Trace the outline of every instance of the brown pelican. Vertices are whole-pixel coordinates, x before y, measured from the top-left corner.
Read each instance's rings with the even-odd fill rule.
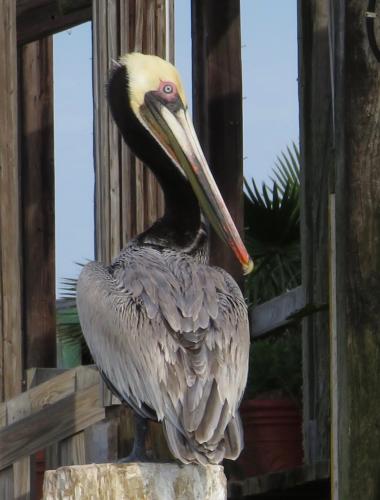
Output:
[[[121,58],[111,76],[108,87],[108,100],[114,118],[126,142],[140,159],[152,170],[162,187],[165,197],[165,214],[148,229],[130,242],[110,265],[94,262],[87,264],[81,272],[77,292],[78,311],[86,340],[97,365],[111,389],[141,417],[158,419],[163,422],[169,447],[175,457],[184,463],[218,464],[225,458],[236,459],[244,445],[238,407],[246,384],[249,346],[249,333],[246,307],[241,291],[230,275],[222,269],[208,265],[207,232],[201,211],[224,241],[231,247],[246,272],[251,272],[253,265],[227,210],[203,154],[187,111],[187,105],[182,84],[174,66],[158,57],[132,53]],[[131,460],[141,458],[141,444],[136,445]]]

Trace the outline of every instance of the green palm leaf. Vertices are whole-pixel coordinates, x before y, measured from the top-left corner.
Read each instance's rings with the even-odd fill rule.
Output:
[[[244,179],[245,190],[244,201],[245,225],[245,239],[247,247],[255,262],[255,271],[246,279],[246,293],[249,303],[256,304],[266,301],[301,283],[300,235],[300,208],[299,204],[300,180],[299,151],[294,143],[292,149],[288,147],[277,159],[273,172],[272,185],[263,184],[260,192],[253,178],[250,184]]]

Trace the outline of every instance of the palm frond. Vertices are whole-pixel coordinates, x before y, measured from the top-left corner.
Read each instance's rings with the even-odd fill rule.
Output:
[[[92,359],[81,329],[76,303],[77,278],[64,278],[62,281],[62,297],[57,303],[56,319],[57,337],[64,350],[75,352],[80,351],[82,362],[91,363]],[[84,265],[80,263],[77,263],[80,267]]]
[[[274,174],[271,185],[263,184],[260,192],[253,178],[250,185],[245,179],[244,209],[245,213],[245,240],[247,248],[255,261],[255,270],[246,280],[246,295],[250,304],[257,304],[267,300],[299,284],[301,271],[300,250],[300,210],[299,203],[300,181],[299,152],[294,143],[293,148],[289,148],[279,156],[273,170]]]
[[[282,152],[277,158],[271,179],[273,182],[277,182],[282,192],[285,190],[286,185],[291,184],[299,185],[300,179],[300,157],[299,150],[296,144],[293,141],[292,146],[292,150],[288,145],[286,153]]]

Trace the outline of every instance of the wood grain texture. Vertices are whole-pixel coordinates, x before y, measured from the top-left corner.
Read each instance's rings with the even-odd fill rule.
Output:
[[[14,498],[14,488],[13,467],[11,466],[3,470],[0,470],[0,499],[8,499],[10,500]]]
[[[334,5],[334,35],[335,49],[334,60],[336,91],[335,102],[336,144],[335,220],[336,234],[336,294],[333,298],[336,304],[338,403],[338,474],[340,499],[353,498],[360,500],[374,500],[379,498],[380,492],[379,459],[378,446],[380,439],[379,415],[380,407],[380,359],[379,332],[380,316],[378,302],[380,291],[380,183],[379,179],[380,149],[380,129],[379,125],[380,107],[380,66],[369,45],[364,20],[367,2],[363,0],[353,0],[349,2],[338,0]],[[375,23],[377,41],[380,35],[379,23]]]
[[[336,228],[335,223],[336,219],[335,200],[335,194],[330,194],[329,201],[329,258],[330,262],[329,277],[329,295],[331,299],[329,306],[330,353],[330,398],[331,428],[330,432],[331,446],[331,455],[330,459],[331,465],[331,500],[339,500],[339,482],[338,478],[339,464],[339,443],[338,439],[339,421],[338,417],[339,403],[338,368],[338,346],[336,304]]]
[[[31,470],[32,460],[29,456],[25,456],[13,464],[14,497],[15,499],[32,500],[32,485]]]
[[[211,465],[201,467],[191,464],[185,467],[175,463],[131,463],[127,464],[93,464],[82,466],[63,467],[55,471],[48,471],[45,476],[43,500],[94,500],[117,499],[137,499],[141,500],[160,499],[187,499],[220,500],[226,498],[226,479],[221,466]]]
[[[69,437],[83,430],[89,426],[105,418],[105,411],[101,404],[99,384],[86,389],[75,393],[34,413],[27,417],[0,430],[0,470],[5,468],[24,456],[32,454],[52,444],[56,441]]]
[[[243,160],[242,137],[242,86],[240,20],[240,2],[236,0],[192,0],[192,42],[193,64],[193,116],[198,135],[213,174],[229,211],[240,233],[243,231]],[[225,269],[241,283],[242,272],[241,267],[233,253],[212,230],[210,241],[210,260],[212,264],[220,266]]]
[[[0,289],[1,293],[0,306],[0,399],[9,399],[21,391],[22,377],[22,341],[21,302],[21,273],[20,214],[19,168],[17,143],[18,131],[17,78],[16,14],[14,0],[0,0],[0,121],[1,125],[0,144]]]
[[[4,403],[0,403],[0,427],[2,427],[6,425],[7,421],[7,406],[6,402],[2,402]]]
[[[80,432],[61,440],[59,444],[59,460],[60,466],[75,465],[82,465],[86,463],[85,433],[82,431]]]
[[[302,259],[302,281],[305,291],[305,300],[307,304],[323,304],[328,302],[328,207],[329,179],[332,175],[333,165],[333,143],[332,98],[330,71],[328,25],[329,21],[329,0],[315,0],[308,2],[298,1],[299,50],[300,143],[301,159],[301,237]],[[303,406],[305,459],[308,464],[329,460],[330,451],[329,430],[329,357],[328,312],[323,311],[306,317],[303,321]]]
[[[26,367],[54,367],[56,360],[55,280],[55,239],[54,194],[55,190],[54,179],[53,80],[53,46],[51,36],[42,40],[25,45],[19,49],[20,89],[19,95],[21,159],[21,210],[23,253],[23,322],[25,345],[24,359]]]
[[[117,462],[118,458],[118,440],[119,420],[115,418],[108,418],[89,427],[84,431],[85,447],[85,463],[108,463]]]
[[[31,42],[73,27],[77,25],[91,20],[92,17],[91,0],[77,0],[73,1],[63,0],[16,0],[13,1],[17,4],[17,41],[19,45]]]
[[[163,195],[155,179],[142,163],[133,155],[122,140],[110,114],[105,94],[105,89],[112,66],[112,59],[117,60],[119,56],[127,52],[140,51],[165,57],[166,51],[166,10],[174,1],[165,2],[161,0],[128,1],[114,0],[106,3],[96,0],[93,3],[94,96],[95,108],[95,118],[94,131],[95,135],[96,207],[96,259],[108,262],[119,253],[120,249],[133,237],[147,228],[163,213]],[[170,46],[173,42],[173,31],[170,24],[169,33],[171,39]]]
[[[26,370],[27,388],[29,389],[49,380],[52,378],[68,371],[67,369],[55,368],[30,368]]]
[[[265,336],[288,327],[292,324],[292,317],[299,313],[305,305],[304,289],[300,286],[268,301],[250,309],[250,329],[251,337],[256,338]]]
[[[26,391],[2,404],[0,414],[3,415],[0,421],[0,427],[12,424],[21,420],[63,399],[77,391],[86,389],[99,384],[100,378],[98,371],[92,367],[82,366],[63,373]]]
[[[124,406],[120,406],[119,408],[112,408],[113,415],[117,414],[119,423],[118,428],[118,449],[119,459],[128,456],[132,451],[134,439],[135,425],[133,410]],[[146,437],[145,445],[148,456],[151,457],[155,461],[160,461],[165,462],[174,460],[173,456],[168,448],[162,424],[157,422],[149,421],[148,424],[148,431]]]

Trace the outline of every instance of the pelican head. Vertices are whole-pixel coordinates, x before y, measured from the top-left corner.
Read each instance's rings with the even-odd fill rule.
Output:
[[[129,124],[137,120],[143,128],[170,160],[170,162],[185,179],[189,182],[203,212],[217,233],[231,248],[242,265],[245,275],[252,271],[253,263],[242,241],[234,223],[226,207],[203,153],[190,118],[184,89],[178,72],[172,64],[156,56],[131,53],[120,58],[109,84],[109,101],[114,118],[121,129],[125,140],[135,151],[138,156],[143,156],[142,150],[135,146],[139,139],[136,129]]]

